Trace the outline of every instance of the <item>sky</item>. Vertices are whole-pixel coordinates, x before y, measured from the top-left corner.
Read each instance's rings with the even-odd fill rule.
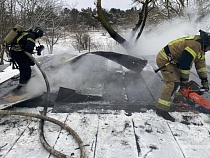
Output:
[[[115,8],[119,9],[124,10],[130,9],[133,5],[132,4],[132,0],[101,0],[102,6],[102,7],[106,9]],[[88,7],[95,8],[94,1],[96,0],[66,0],[66,3],[72,7],[72,6],[76,6],[74,7],[80,10],[82,8],[86,8]]]

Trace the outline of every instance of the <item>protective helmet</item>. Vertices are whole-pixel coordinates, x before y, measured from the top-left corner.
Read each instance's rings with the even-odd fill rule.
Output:
[[[39,38],[43,36],[43,31],[40,27],[36,27],[33,31],[36,35],[37,38]]]
[[[210,33],[203,31],[204,30],[199,30],[201,38],[203,41],[203,43],[205,47],[210,46]]]

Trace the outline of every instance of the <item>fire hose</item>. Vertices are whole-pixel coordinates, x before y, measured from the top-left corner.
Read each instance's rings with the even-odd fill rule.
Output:
[[[64,129],[71,134],[78,144],[80,149],[80,158],[84,158],[86,157],[84,145],[83,141],[81,139],[77,133],[71,128],[64,123],[61,122],[57,120],[46,116],[47,111],[49,103],[50,103],[50,86],[47,77],[45,73],[41,68],[39,64],[36,60],[30,53],[26,52],[24,53],[35,63],[42,74],[43,78],[44,78],[47,90],[47,96],[45,101],[45,105],[43,110],[41,114],[28,113],[24,112],[13,111],[5,110],[0,110],[0,114],[5,115],[16,115],[27,116],[36,118],[40,119],[39,128],[39,135],[40,141],[44,148],[50,153],[56,157],[61,158],[71,158],[71,156],[66,155],[52,148],[47,142],[44,135],[44,121],[48,121],[58,125]]]

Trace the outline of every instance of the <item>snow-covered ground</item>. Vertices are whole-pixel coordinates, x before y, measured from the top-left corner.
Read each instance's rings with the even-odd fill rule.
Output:
[[[206,115],[200,114],[195,115],[191,113],[172,113],[178,118],[182,115],[193,116],[197,125],[186,125],[179,123],[171,123],[160,118],[152,111],[148,111],[145,113],[134,113],[130,116],[128,116],[122,111],[119,115],[109,114],[68,113],[51,113],[49,108],[48,116],[63,122],[75,130],[85,144],[86,153],[87,157],[98,158],[116,158],[120,157],[125,158],[188,158],[209,158],[210,154],[210,138],[209,134],[210,122],[210,117]],[[9,158],[17,157],[18,158],[48,158],[52,158],[55,157],[45,151],[39,141],[38,126],[38,121],[35,119],[21,117],[17,116],[1,116],[0,127],[1,138],[0,147],[0,157]],[[65,154],[70,155],[75,158],[80,156],[78,146],[72,138],[72,136],[54,124],[46,122],[45,127],[45,134],[47,142],[57,150]],[[37,113],[42,109],[38,108],[15,108],[11,110]]]
[[[89,114],[86,112],[76,113],[52,113],[50,109],[47,115],[64,122],[75,130],[82,139],[85,145],[87,157],[98,158],[149,158],[210,158],[210,116],[205,114],[183,113],[171,113],[178,121],[174,123],[166,121],[159,117],[151,110],[144,113],[134,113],[128,117],[124,111],[115,115],[110,112],[110,114]],[[19,116],[0,116],[0,134],[1,138],[0,145],[0,157],[5,158],[26,158],[53,157],[42,147],[38,139],[38,121],[35,119],[19,117]],[[154,55],[166,44],[170,41],[183,35],[198,33],[199,26],[194,27],[175,21],[176,27],[180,30],[174,29],[173,24],[164,24],[169,28],[166,32],[164,28],[144,34],[137,47],[131,54],[137,56],[148,54]],[[75,158],[79,157],[79,152],[78,147],[72,139],[70,135],[58,127],[50,123],[46,123],[45,130],[48,143],[57,149]],[[114,51],[124,53],[121,47],[114,42],[110,37],[99,34],[91,35],[93,40],[97,42],[104,41],[100,45],[99,50]],[[54,54],[59,54],[68,53],[74,56],[80,53],[67,46],[67,42],[60,41],[54,48]],[[0,73],[0,83],[13,76],[19,73],[17,70],[12,70],[10,66],[5,71]],[[29,112],[38,113],[41,108],[14,108],[11,110],[17,110]],[[185,125],[178,122],[185,116],[190,119],[191,125]],[[43,54],[48,55],[46,49]]]

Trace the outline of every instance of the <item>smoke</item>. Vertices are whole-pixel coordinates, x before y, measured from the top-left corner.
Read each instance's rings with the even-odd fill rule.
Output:
[[[46,84],[45,86],[44,78],[43,78],[41,73],[37,67],[35,65],[32,70],[32,76],[28,83],[26,87],[26,91],[29,92],[30,95],[32,96],[36,96],[42,94],[44,92],[46,92]]]
[[[191,20],[182,18],[170,20],[162,23],[155,27],[151,28],[145,28],[135,48],[132,49],[131,52],[128,52],[129,55],[137,56],[138,57],[142,55],[155,55],[166,45],[171,41],[184,36],[199,34],[199,29],[209,32],[209,25],[210,17],[206,16],[203,21],[195,22],[196,16],[192,16]],[[96,66],[91,61],[85,60],[85,57],[81,58],[77,64],[61,64],[66,60],[72,57],[63,54],[60,52],[67,52],[67,54],[73,54],[75,57],[75,50],[66,49],[62,46],[57,45],[54,50],[56,55],[50,55],[49,59],[43,60],[42,67],[46,73],[50,84],[51,92],[57,92],[60,87],[64,87],[73,89],[77,90],[78,87],[81,87],[81,84],[84,84],[86,78],[88,78],[88,71],[84,70],[81,70],[81,67],[89,69],[92,65]],[[42,76],[38,69],[36,67],[35,72],[35,76],[28,82],[30,82],[27,86],[28,90],[34,94],[46,91],[46,86]],[[114,47],[112,44],[111,48],[116,50],[111,50],[120,53],[124,53],[122,48],[119,44]],[[113,69],[121,65],[111,62],[107,62],[108,69]],[[207,64],[210,65],[210,52],[206,53]],[[101,40],[101,36],[100,32],[97,38]],[[108,49],[104,51],[109,51],[111,47],[106,47]],[[82,64],[83,66],[77,65],[78,64]]]
[[[192,23],[186,23],[185,20],[179,19],[175,19],[177,20],[169,21],[165,22],[154,28],[149,30],[149,31],[144,32],[139,40],[137,45],[137,49],[141,52],[141,55],[154,55],[158,53],[167,43],[171,41],[184,36],[191,35],[196,33],[195,25]]]
[[[52,70],[52,73],[48,73],[49,83],[50,81],[51,92],[57,92],[59,89],[59,87],[63,87],[72,89],[76,90],[78,86],[79,85],[81,84],[83,79],[85,78],[83,72],[79,71],[76,71],[72,69],[72,65],[71,64],[67,64],[59,67],[56,71]]]
[[[73,55],[65,54],[60,54],[58,55],[51,55],[46,58],[43,59],[40,63],[42,69],[45,73],[47,77],[47,81],[49,82],[50,86],[50,92],[54,93],[58,92],[59,88],[62,87],[73,89],[77,89],[82,82],[86,77],[83,76],[87,74],[82,71],[76,71],[76,68],[80,67],[78,66],[80,65],[75,66],[74,64],[66,63],[63,62],[73,57],[71,56]],[[26,90],[33,96],[39,95],[47,91],[47,89],[45,81],[42,74],[41,73],[37,66],[33,66],[32,77],[27,85]],[[85,65],[85,61],[81,63]]]
[[[158,52],[166,45],[171,41],[184,36],[193,35],[199,34],[199,30],[201,29],[205,31],[209,32],[209,25],[210,19],[207,15],[206,18],[202,18],[206,21],[196,22],[194,20],[184,19],[177,19],[169,20],[160,24],[157,26],[149,29],[145,28],[138,42],[136,47],[132,50],[133,55],[132,53],[131,55],[137,56],[146,55],[157,55]],[[210,65],[210,52],[206,52],[206,55],[207,65]],[[196,19],[195,16],[194,19]]]

